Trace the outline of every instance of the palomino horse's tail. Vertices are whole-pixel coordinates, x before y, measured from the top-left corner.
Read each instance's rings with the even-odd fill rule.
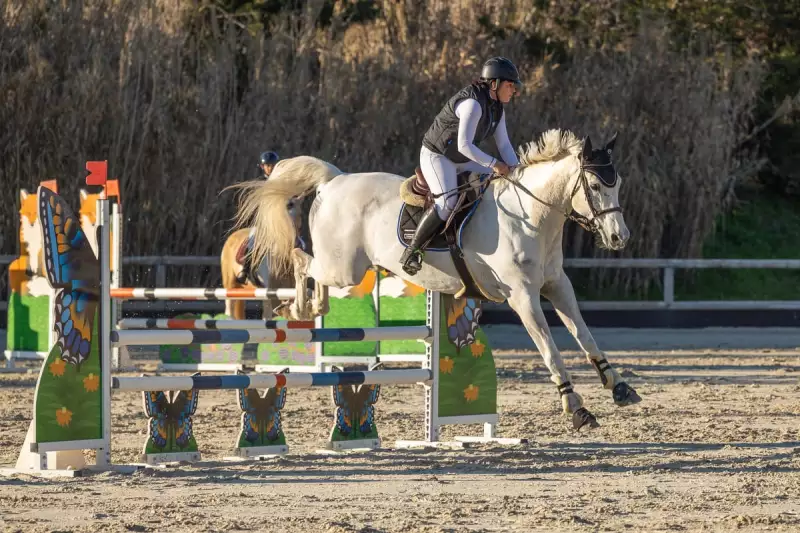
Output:
[[[252,225],[255,229],[255,240],[252,252],[252,264],[260,264],[264,258],[268,257],[270,265],[276,273],[287,273],[291,268],[291,252],[295,245],[296,229],[287,208],[287,202],[294,197],[301,197],[311,193],[320,185],[329,181],[343,172],[333,165],[320,159],[309,156],[299,156],[279,161],[268,180],[255,180],[231,186],[242,189],[236,220],[236,227],[244,227],[252,221]]]

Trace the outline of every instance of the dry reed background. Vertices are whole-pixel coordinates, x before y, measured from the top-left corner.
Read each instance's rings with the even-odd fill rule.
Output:
[[[65,197],[76,200],[86,159],[109,159],[110,173],[121,180],[126,214],[124,253],[128,255],[168,254],[207,255],[219,253],[235,207],[231,193],[219,194],[226,185],[257,177],[256,156],[263,149],[275,149],[284,156],[310,154],[329,160],[346,171],[383,170],[407,175],[413,171],[423,133],[448,95],[475,77],[484,58],[500,54],[514,58],[521,67],[527,90],[509,107],[509,128],[514,144],[527,142],[549,127],[567,128],[600,142],[618,129],[617,162],[625,181],[621,198],[634,239],[622,255],[638,257],[696,257],[736,184],[759,164],[754,153],[739,148],[749,130],[763,71],[755,61],[732,61],[718,51],[689,54],[672,48],[664,25],[647,21],[619,47],[585,47],[576,39],[567,65],[527,54],[525,36],[533,28],[546,30],[548,21],[535,19],[534,0],[502,1],[488,7],[479,0],[452,2],[383,1],[383,16],[374,22],[348,25],[337,19],[336,1],[333,24],[322,29],[315,22],[323,3],[308,1],[305,12],[275,16],[267,33],[248,32],[246,17],[225,17],[195,2],[143,1],[0,1],[0,181],[5,201],[0,206],[0,226],[5,236],[0,254],[14,254],[18,188],[32,188],[42,179],[58,178]],[[597,272],[592,282],[640,293],[651,279],[629,271]],[[566,244],[569,255],[601,255],[584,232],[572,230]],[[198,271],[173,269],[168,283],[198,285]],[[499,35],[486,29],[475,13],[519,30]],[[128,284],[143,273],[129,268]],[[216,270],[202,284],[218,283]]]

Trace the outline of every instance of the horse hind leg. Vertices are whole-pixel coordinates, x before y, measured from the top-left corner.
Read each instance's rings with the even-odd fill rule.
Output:
[[[312,304],[312,312],[314,316],[324,316],[330,312],[328,290],[328,286],[320,283],[315,280]]]
[[[313,257],[296,247],[292,252],[292,262],[295,281],[296,295],[291,304],[280,306],[276,311],[281,316],[289,320],[309,320],[313,318],[312,306],[307,294],[307,285],[310,267]]]

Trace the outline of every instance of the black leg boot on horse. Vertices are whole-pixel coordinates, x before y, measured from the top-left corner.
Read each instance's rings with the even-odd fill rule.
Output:
[[[426,210],[421,217],[413,238],[401,256],[400,260],[406,273],[412,276],[417,274],[422,267],[423,257],[424,254],[423,249],[445,224],[445,221],[441,220],[435,208],[435,205],[431,205]]]

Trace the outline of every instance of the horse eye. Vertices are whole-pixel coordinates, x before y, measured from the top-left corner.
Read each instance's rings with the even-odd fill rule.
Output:
[[[596,192],[600,190],[600,186],[599,185],[595,183],[590,186],[591,190],[592,190]]]

